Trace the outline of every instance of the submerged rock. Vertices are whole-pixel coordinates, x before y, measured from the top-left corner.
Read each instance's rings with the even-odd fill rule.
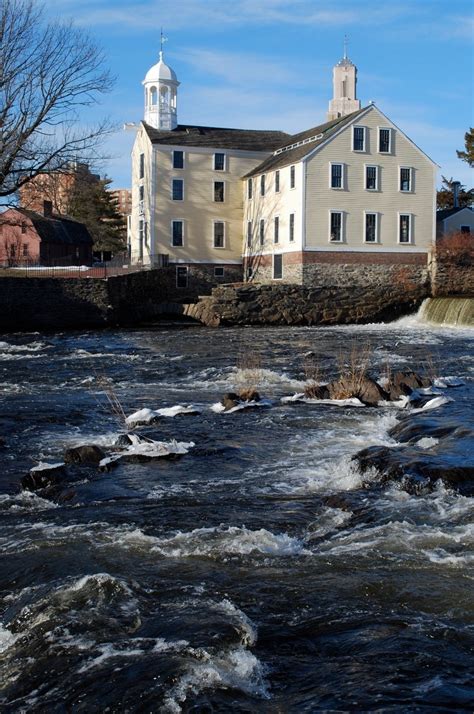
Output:
[[[328,385],[323,385],[311,384],[305,387],[304,394],[305,398],[310,399],[330,399],[330,394]]]
[[[239,401],[243,401],[248,402],[253,401],[257,402],[260,401],[260,397],[259,393],[256,389],[252,388],[246,388],[239,391]]]
[[[234,408],[239,405],[240,399],[239,395],[233,392],[230,392],[225,394],[221,400],[221,403],[224,407],[226,411]]]
[[[83,446],[73,447],[66,450],[64,456],[65,463],[78,464],[98,465],[100,462],[106,455],[102,448],[96,445],[81,445]]]

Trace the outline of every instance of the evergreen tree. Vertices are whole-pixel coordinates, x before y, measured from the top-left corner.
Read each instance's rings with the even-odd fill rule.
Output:
[[[446,209],[453,208],[454,204],[453,185],[455,180],[452,178],[448,179],[442,175],[442,188],[437,191],[437,209]],[[474,189],[466,190],[465,186],[461,184],[459,187],[458,198],[459,207],[470,207],[474,202]]]
[[[72,218],[85,224],[93,238],[94,244],[93,248],[94,252],[103,251],[118,253],[124,251],[126,243],[126,218],[117,211],[117,202],[108,189],[113,180],[106,177],[101,179],[87,171],[79,170],[69,196],[67,214]]]
[[[465,151],[457,151],[457,157],[466,162],[472,167],[474,166],[474,128],[471,127],[469,131],[465,133]]]

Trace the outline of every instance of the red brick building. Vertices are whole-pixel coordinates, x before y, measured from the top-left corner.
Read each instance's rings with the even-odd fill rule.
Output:
[[[0,215],[0,265],[7,266],[18,266],[31,264],[50,265],[92,265],[92,239],[85,225],[69,218],[53,214],[50,202],[45,202],[43,214],[22,208],[8,210]]]

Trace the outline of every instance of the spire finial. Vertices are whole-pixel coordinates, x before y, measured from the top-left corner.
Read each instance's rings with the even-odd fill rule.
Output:
[[[161,27],[160,38],[160,60],[164,59],[163,58],[163,46],[166,41],[167,43],[168,38],[166,37],[165,36],[163,32],[163,27]]]
[[[346,35],[344,35],[344,56],[343,54],[344,59],[347,59],[347,54],[348,40],[348,36]]]

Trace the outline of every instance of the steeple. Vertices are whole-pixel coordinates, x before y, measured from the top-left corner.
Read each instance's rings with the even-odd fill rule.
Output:
[[[161,30],[159,59],[158,63],[152,66],[143,80],[145,105],[144,121],[155,129],[166,131],[170,131],[177,127],[177,89],[180,84],[174,71],[163,60],[163,45],[166,40]]]
[[[343,58],[333,67],[333,97],[329,103],[329,109],[327,115],[328,121],[340,117],[345,116],[361,108],[361,103],[356,97],[357,73],[357,68],[348,57],[347,52],[348,39],[346,35],[344,38],[344,51]]]

